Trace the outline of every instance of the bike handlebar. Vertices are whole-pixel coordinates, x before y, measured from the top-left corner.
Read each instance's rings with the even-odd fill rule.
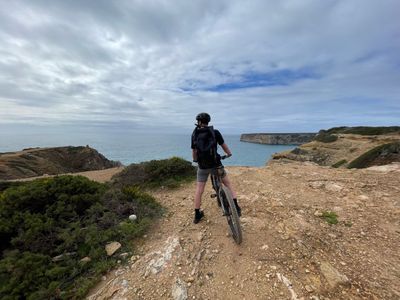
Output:
[[[225,155],[221,156],[221,160],[223,160],[232,156],[232,154],[228,155]]]
[[[221,159],[222,160],[223,160],[232,156],[232,154],[228,155],[224,155],[220,157]],[[194,164],[195,163],[199,162],[197,160],[193,160]]]

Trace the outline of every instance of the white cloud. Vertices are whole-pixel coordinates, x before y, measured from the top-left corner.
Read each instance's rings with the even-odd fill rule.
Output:
[[[369,2],[361,1],[254,1],[247,3],[240,1],[183,1],[163,1],[15,1],[0,7],[0,123],[100,123],[127,124],[154,127],[167,125],[174,130],[191,128],[196,112],[207,111],[212,114],[215,124],[228,131],[306,131],[337,125],[368,124],[375,125],[399,123],[400,107],[400,43],[397,13],[400,9],[398,1]],[[296,79],[286,84],[227,90],[223,92],[209,92],[206,88],[238,82],[251,72],[262,74],[275,74],[283,70],[295,71],[306,67],[316,74],[315,78]]]

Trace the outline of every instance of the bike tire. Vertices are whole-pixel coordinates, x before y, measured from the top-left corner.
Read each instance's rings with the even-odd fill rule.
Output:
[[[242,240],[242,233],[241,229],[240,220],[237,210],[232,197],[229,190],[224,186],[222,185],[220,189],[220,196],[222,200],[222,201],[226,202],[228,210],[228,214],[226,216],[229,225],[233,238],[237,244],[241,244]]]

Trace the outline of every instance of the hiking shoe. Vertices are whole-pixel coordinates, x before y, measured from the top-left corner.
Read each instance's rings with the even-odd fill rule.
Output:
[[[204,217],[204,213],[205,212],[201,211],[197,214],[196,213],[194,219],[193,223],[195,224],[199,223],[199,221]]]

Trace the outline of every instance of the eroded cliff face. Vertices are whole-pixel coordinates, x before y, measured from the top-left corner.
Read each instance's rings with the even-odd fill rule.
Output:
[[[323,166],[330,166],[338,168],[354,167],[359,168],[377,165],[383,165],[400,161],[400,133],[390,133],[392,134],[372,135],[342,134],[337,134],[337,140],[330,142],[323,142],[315,140],[297,147],[293,150],[277,153],[272,156],[274,160],[284,159],[296,161],[308,161],[316,163]],[[354,163],[361,159],[364,160],[358,164]]]
[[[242,134],[240,140],[246,142],[274,145],[299,145],[310,142],[315,137],[316,133],[256,133],[254,134]]]
[[[95,150],[87,146],[83,147],[66,147],[44,148],[38,148],[26,149],[22,151],[16,152],[0,153],[0,180],[4,180],[26,178],[44,175],[44,174],[53,175],[65,173],[70,173],[95,170],[100,170],[119,166],[122,165],[118,162],[111,161]]]

